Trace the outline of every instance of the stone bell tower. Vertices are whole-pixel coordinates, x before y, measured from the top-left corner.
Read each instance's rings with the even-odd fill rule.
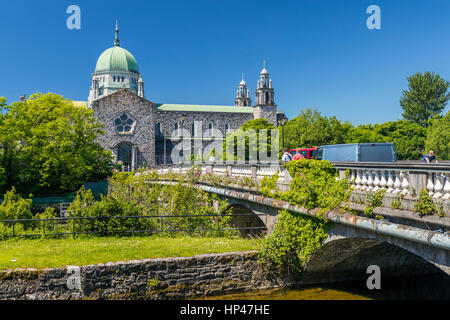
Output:
[[[260,74],[260,78],[257,82],[257,88],[255,94],[254,119],[264,118],[276,126],[278,125],[277,120],[277,107],[274,101],[274,90],[272,86],[272,80],[270,79],[268,71],[266,69],[266,64],[264,60],[264,66]]]
[[[243,106],[248,107],[246,106],[251,106],[251,102],[250,93],[244,80],[244,76],[242,73],[242,79],[239,85],[236,95],[235,102],[235,106]]]

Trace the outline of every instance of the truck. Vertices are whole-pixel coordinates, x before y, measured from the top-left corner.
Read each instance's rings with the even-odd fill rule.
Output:
[[[353,144],[340,144],[319,146],[317,152],[315,159],[322,160],[328,160],[332,162],[395,162],[397,161],[394,143],[355,143]]]

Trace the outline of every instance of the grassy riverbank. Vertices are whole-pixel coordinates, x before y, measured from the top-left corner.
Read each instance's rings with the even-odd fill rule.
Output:
[[[255,239],[227,238],[200,238],[188,237],[164,238],[153,236],[147,237],[116,238],[112,237],[77,239],[43,240],[13,240],[0,242],[0,269],[21,268],[38,268],[59,267],[69,265],[83,265],[130,260],[170,257],[192,256],[198,254],[256,250],[260,250],[261,240]]]

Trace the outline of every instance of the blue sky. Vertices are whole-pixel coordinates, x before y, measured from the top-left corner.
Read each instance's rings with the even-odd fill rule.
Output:
[[[5,96],[9,102],[17,101],[22,93],[54,92],[75,100],[87,100],[91,76],[100,53],[113,45],[115,20],[119,20],[121,46],[134,53],[145,82],[146,99],[160,103],[231,105],[243,71],[253,99],[259,73],[265,60],[275,88],[275,100],[281,111],[291,118],[307,107],[315,108],[327,116],[335,115],[341,120],[347,120],[355,124],[378,123],[400,119],[402,111],[399,102],[402,90],[407,88],[407,77],[417,72],[433,71],[450,81],[450,0],[395,0],[384,1],[348,0],[246,1],[224,0],[92,1],[76,0],[30,1],[18,0],[12,1],[0,0],[0,71],[0,96]],[[81,9],[81,30],[67,30],[66,25],[66,7],[76,3]],[[381,7],[381,30],[369,30],[366,26],[366,9],[371,3]]]

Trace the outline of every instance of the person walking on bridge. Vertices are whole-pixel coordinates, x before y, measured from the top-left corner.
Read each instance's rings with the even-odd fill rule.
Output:
[[[292,160],[292,158],[291,154],[289,154],[286,148],[283,148],[282,162],[288,162]]]
[[[297,148],[296,150],[296,154],[294,155],[292,160],[298,160],[303,159],[305,158],[301,152],[301,148]]]

